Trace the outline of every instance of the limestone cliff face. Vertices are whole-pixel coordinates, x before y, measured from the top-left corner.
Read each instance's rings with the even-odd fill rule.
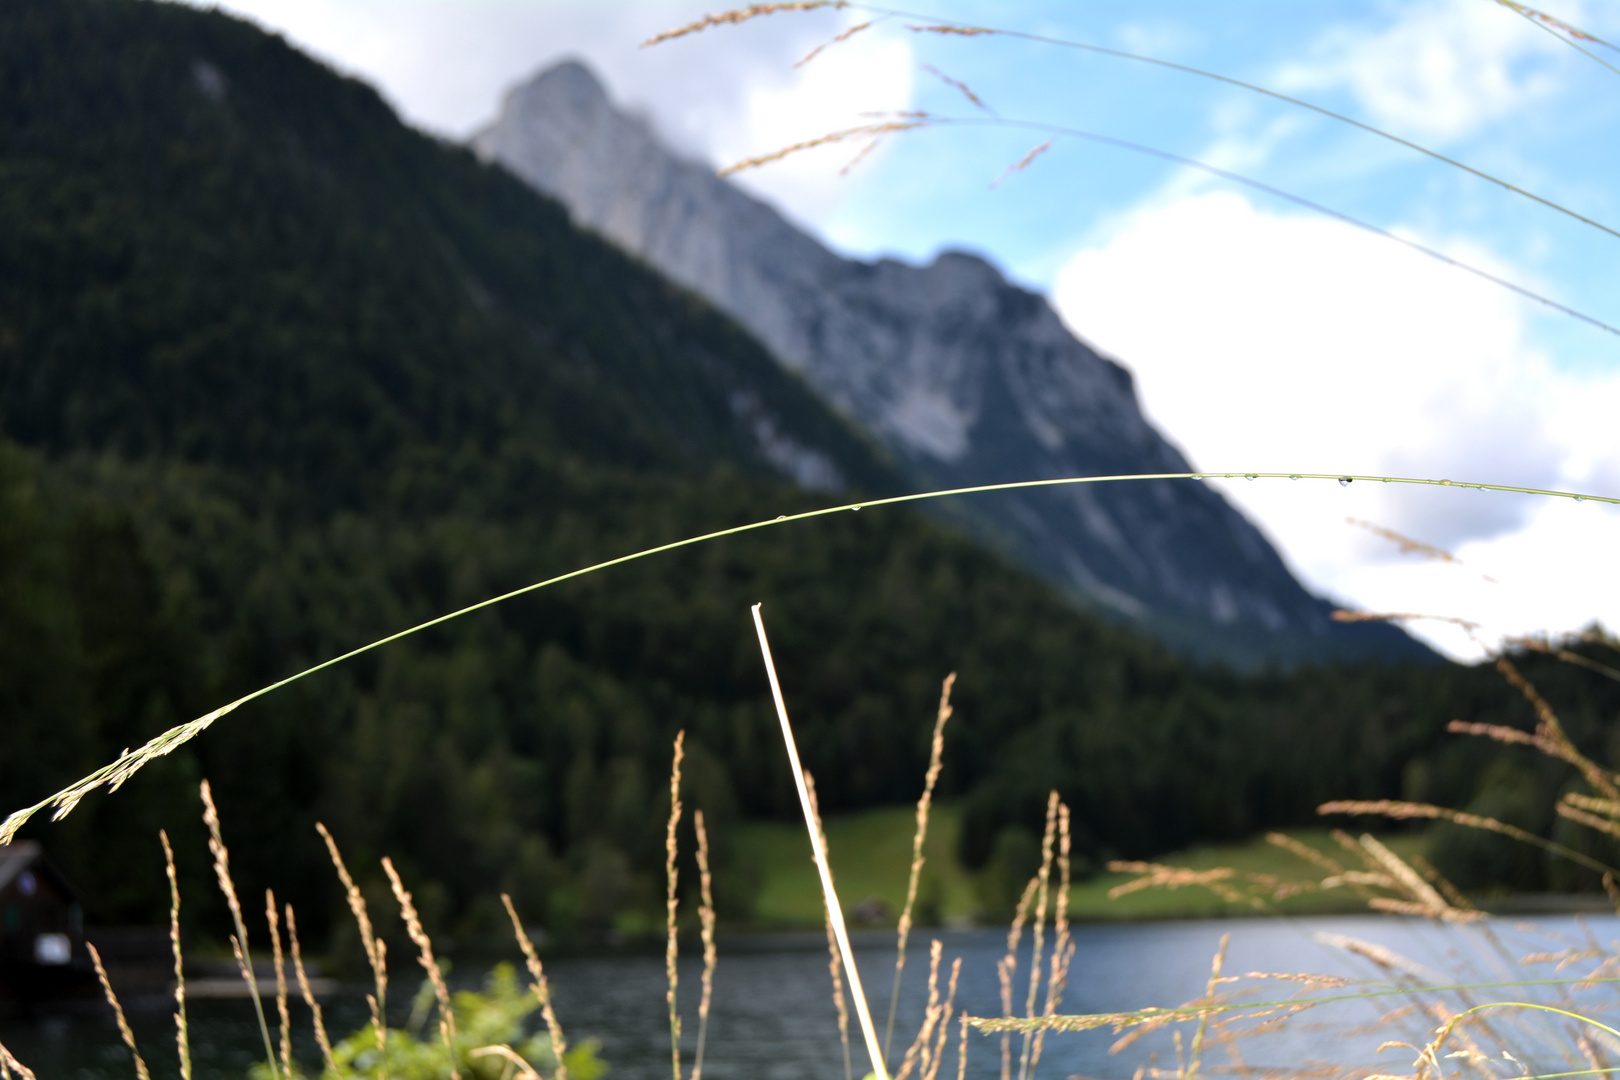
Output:
[[[1189,471],[1185,458],[1142,417],[1129,373],[1072,336],[1043,298],[1010,284],[991,265],[971,254],[947,253],[921,268],[888,259],[869,264],[837,256],[762,203],[664,146],[646,123],[617,111],[588,69],[567,62],[508,92],[495,123],[474,138],[474,148],[566,205],[577,223],[599,232],[731,315],[837,408],[886,446],[918,489],[1067,476]],[[1199,653],[1251,660],[1418,651],[1408,637],[1389,628],[1333,624],[1326,604],[1300,588],[1264,537],[1213,490],[1186,480],[1077,486],[965,498],[941,511],[1015,560]]]

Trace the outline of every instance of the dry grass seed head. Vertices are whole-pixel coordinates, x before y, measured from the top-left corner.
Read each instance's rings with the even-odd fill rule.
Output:
[[[346,900],[360,932],[363,948],[373,972],[375,992],[365,996],[371,1013],[378,1052],[380,1061],[386,1061],[387,1050],[385,1021],[387,980],[386,941],[376,938],[363,895],[352,878],[342,858],[334,839],[322,822],[316,822],[316,828],[326,844],[330,858],[344,887]]]
[[[432,948],[431,940],[425,931],[415,908],[411,893],[405,888],[390,858],[383,857],[382,865],[399,906],[410,939],[419,949],[419,963],[433,986],[440,1012],[439,1026],[442,1039],[450,1056],[451,1080],[458,1080],[459,1074],[455,1065],[454,1039],[456,1034],[455,1018],[446,984]]]
[[[1227,949],[1230,942],[1230,934],[1224,934],[1220,940],[1218,948],[1212,960],[1210,977],[1206,985],[1206,992],[1199,1005],[1213,1005],[1218,1002],[1217,987],[1223,982],[1221,974]],[[1191,1043],[1185,1078],[1191,1080],[1200,1067],[1203,1049],[1208,1029],[1209,1012],[1206,1007],[1198,1012],[1198,1023]]]
[[[931,121],[926,119],[888,121],[861,125],[829,133],[736,162],[717,171],[718,176],[723,177],[778,161],[795,154],[826,145],[830,145],[860,138],[876,139],[892,134],[930,126]]]
[[[1015,174],[1023,172],[1040,156],[1052,148],[1055,140],[1050,139],[1033,148],[1018,161],[1007,167],[999,177],[989,185],[992,190],[1000,186]]]
[[[930,746],[930,759],[925,775],[924,789],[918,800],[906,899],[898,922],[896,964],[883,1049],[886,1059],[890,1049],[907,946],[921,874],[925,864],[924,850],[933,793],[942,768],[943,736],[946,723],[953,713],[950,697],[957,675],[951,671],[943,681]]]
[[[935,938],[930,945],[930,968],[928,982],[928,995],[922,1024],[916,1037],[904,1056],[900,1069],[896,1073],[893,1080],[906,1080],[921,1060],[926,1065],[925,1056],[932,1044],[932,1034],[940,1015],[938,976],[940,961],[942,957],[942,944]]]
[[[1003,32],[992,28],[963,25],[931,24],[929,25],[908,25],[907,29],[913,32],[922,33],[930,33],[948,36],[958,36],[969,37],[999,34]]]
[[[1044,926],[1048,907],[1050,879],[1057,822],[1058,794],[1054,789],[1049,794],[1041,850],[1041,862],[1037,875],[1038,889],[1032,929],[1032,955],[1026,994],[1026,1017],[1034,1017],[1042,971]],[[1028,1080],[1033,1052],[1033,1033],[1024,1032],[1020,1058],[1019,1080]]]
[[[690,1080],[700,1080],[706,1044],[706,1035],[712,997],[713,974],[717,963],[717,954],[714,935],[716,918],[712,894],[712,878],[709,860],[709,847],[702,809],[694,812],[694,825],[697,842],[697,859],[700,875],[700,902],[699,913],[704,964],[702,978],[699,1017],[700,1024],[697,1047]],[[846,1065],[847,1061],[847,1039],[846,1035]]]
[[[324,1024],[323,1011],[313,992],[303,964],[293,907],[289,904],[284,908],[289,944],[293,960],[295,973],[303,999],[311,1012],[314,1031],[317,1043],[328,1071],[335,1076],[339,1073]]]
[[[355,920],[361,937],[362,946],[373,972],[376,985],[376,996],[379,1004],[385,1004],[386,982],[386,956],[383,944],[375,935],[363,895],[355,883],[346,866],[333,837],[323,823],[317,822],[315,827],[327,846],[330,858],[344,888],[346,901]]]
[[[1538,717],[1537,735],[1546,741],[1550,748],[1543,751],[1562,759],[1575,766],[1591,786],[1601,795],[1612,800],[1620,800],[1620,790],[1615,783],[1614,774],[1604,769],[1579,752],[1567,735],[1553,710],[1535,688],[1505,656],[1497,659],[1496,667],[1532,706]]]
[[[1067,805],[1057,800],[1059,884],[1055,904],[1055,935],[1043,1015],[1054,1015],[1061,999],[1074,949],[1070,940],[1067,910],[1071,881],[1071,848],[1072,844],[1070,811]],[[1042,1056],[1046,1033],[1044,1029],[1036,1033],[1031,1058],[1030,1071],[1032,1075]]]
[[[566,1044],[560,1024],[556,1016],[549,991],[549,985],[536,950],[529,936],[524,929],[509,895],[503,892],[501,899],[512,923],[515,936],[524,955],[527,968],[531,977],[531,988],[539,1001],[557,1063],[554,1080],[566,1080],[567,1071],[563,1061],[566,1051]]]
[[[666,833],[666,961],[667,997],[671,1045],[673,1080],[681,1080],[680,1047],[681,1020],[677,1007],[677,970],[678,948],[677,925],[678,903],[677,830],[682,813],[680,797],[681,766],[684,753],[684,730],[678,733],[674,741],[670,783],[670,810]]]
[[[1266,842],[1281,848],[1314,865],[1330,874],[1340,873],[1343,868],[1339,863],[1310,846],[1294,838],[1280,832],[1273,832],[1266,835]]]
[[[964,83],[947,75],[931,64],[923,64],[922,69],[930,73],[943,82],[959,91],[969,102],[982,111],[993,112],[987,104]]]
[[[258,990],[257,981],[252,965],[249,942],[241,907],[230,872],[228,849],[223,840],[220,821],[208,781],[204,778],[198,786],[204,806],[204,820],[210,832],[209,845],[219,886],[227,901],[236,931],[230,940],[239,971],[248,989],[259,1025],[267,1061],[273,1076],[279,1076],[276,1059]]]
[[[165,868],[170,894],[170,916],[169,935],[174,965],[175,985],[174,989],[177,1056],[181,1080],[191,1080],[192,1072],[185,998],[185,983],[179,921],[180,899],[176,867],[170,842],[164,829],[159,834],[165,858]]]
[[[786,12],[802,12],[826,8],[841,9],[848,5],[842,0],[798,0],[791,2],[758,3],[712,15],[707,15],[693,22],[661,32],[642,42],[640,47],[645,48],[724,25],[737,25],[759,17]]]
[[[203,732],[216,720],[237,708],[249,699],[243,698],[215,710],[197,719],[177,726],[156,736],[134,751],[125,749],[115,761],[91,773],[39,803],[12,813],[0,825],[0,845],[10,844],[21,827],[43,808],[54,807],[51,820],[62,820],[90,793],[104,786],[114,793],[143,766],[160,757],[165,756]]]
[[[99,954],[94,945],[87,942],[86,948],[90,955],[107,1002],[113,1010],[121,1037],[133,1056],[136,1073],[139,1080],[150,1080],[148,1069],[136,1045],[135,1040],[120,1003],[113,989]]]
[[[280,1056],[283,1072],[291,1076],[291,1024],[279,916],[273,890],[266,888],[266,915],[268,931],[272,939],[273,959],[277,990],[277,1005],[279,1022]]]
[[[11,1080],[11,1075],[13,1071],[23,1080],[37,1080],[34,1073],[15,1058],[4,1044],[0,1042],[0,1080]]]
[[[930,1054],[925,1055],[927,1059],[921,1080],[936,1080],[943,1061],[945,1045],[949,1035],[949,1024],[954,1012],[954,1001],[957,990],[962,961],[960,957],[953,959],[947,993],[936,1029],[937,1035]]]
[[[879,20],[870,20],[865,22],[851,26],[828,41],[816,47],[793,65],[795,70],[807,64],[822,52],[835,45],[845,42],[855,35],[868,29]]]
[[[1565,846],[1496,819],[1427,804],[1393,800],[1337,800],[1319,805],[1317,812],[1322,815],[1380,815],[1396,820],[1428,819],[1449,821],[1462,826],[1494,832],[1537,846],[1602,874],[1614,872],[1615,868]]]

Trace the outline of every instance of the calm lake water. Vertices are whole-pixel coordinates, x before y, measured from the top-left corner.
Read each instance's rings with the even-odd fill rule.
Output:
[[[1521,966],[1523,956],[1595,942],[1620,952],[1620,919],[1549,917],[1529,925],[1498,919],[1484,929],[1369,916],[1286,920],[1229,920],[1076,927],[1076,951],[1063,1013],[1096,1012],[1180,1004],[1201,995],[1222,934],[1231,934],[1225,973],[1304,972],[1340,975],[1387,985],[1394,976],[1344,948],[1343,938],[1388,947],[1433,981],[1470,983],[1559,977],[1552,962]],[[837,1080],[844,1068],[831,997],[825,946],[807,938],[766,943],[722,940],[705,1072],[716,1080]],[[547,965],[561,1020],[570,1039],[599,1038],[613,1080],[653,1080],[670,1075],[663,961],[659,956],[555,960]],[[1404,999],[1387,997],[1318,1008],[1279,1031],[1242,1044],[1245,1062],[1256,1067],[1300,1066],[1311,1060],[1379,1066],[1389,1072],[1409,1071],[1410,1051],[1375,1052],[1384,1039],[1423,1037],[1433,1020],[1345,1036],[1344,1031],[1369,1023]],[[97,1080],[134,1075],[110,1017],[62,1015],[0,1023],[0,1038],[41,1077]],[[1154,1034],[1118,1055],[1110,1055],[1111,1031],[1050,1035],[1039,1067],[1041,1077],[1129,1077],[1156,1052],[1160,1066],[1174,1067],[1175,1051],[1169,1031]],[[258,1053],[259,1033],[246,1002],[199,1001],[191,1009],[198,1080],[241,1076]],[[1005,950],[1004,930],[939,932],[947,959],[964,959],[958,1003],[976,1015],[1000,1014],[996,962]],[[929,932],[913,935],[893,1059],[917,1031],[925,1000]],[[172,1022],[161,1011],[131,1018],[155,1077],[174,1075]],[[881,1028],[894,968],[892,947],[858,949],[857,961]],[[1556,1000],[1560,986],[1455,993],[1449,999],[1454,1009],[1489,1000]],[[971,1034],[967,1076],[982,1080],[999,1076],[999,1040]],[[684,957],[680,968],[686,1043],[695,1042],[699,967]],[[364,1022],[364,1003],[350,994],[331,1002],[328,1026],[345,1031]],[[1612,985],[1581,993],[1582,1007],[1610,1010],[1620,997]],[[1252,1000],[1278,1000],[1298,991],[1291,983],[1267,982]],[[855,1077],[868,1070],[851,1014]],[[410,988],[401,962],[391,998],[405,1002]],[[941,1077],[956,1077],[955,1024]],[[1231,1064],[1224,1051],[1207,1053],[1208,1064]],[[299,1055],[313,1064],[316,1050],[306,1039]],[[1355,992],[1354,988],[1312,991],[1319,996]],[[1028,971],[1028,934],[1020,970]],[[1593,960],[1563,974],[1590,971]],[[308,1024],[299,1005],[294,1022]]]

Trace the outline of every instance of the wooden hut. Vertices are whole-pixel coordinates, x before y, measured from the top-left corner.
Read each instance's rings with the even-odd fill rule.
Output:
[[[84,942],[82,907],[77,889],[47,860],[38,842],[26,841],[0,846],[0,996],[23,1001],[59,994],[81,984],[89,964]]]

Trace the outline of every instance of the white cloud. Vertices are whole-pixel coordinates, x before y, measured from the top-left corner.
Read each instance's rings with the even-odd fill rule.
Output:
[[[1568,48],[1503,6],[1473,0],[1431,0],[1392,7],[1393,20],[1376,30],[1359,25],[1335,27],[1315,43],[1306,62],[1287,65],[1279,75],[1279,88],[1293,92],[1331,88],[1348,88],[1378,126],[1410,136],[1449,138],[1467,136],[1493,120],[1505,118],[1551,95],[1561,85],[1556,66],[1569,62]]]
[[[277,31],[326,62],[375,84],[410,123],[452,138],[463,138],[491,119],[505,88],[566,57],[582,58],[602,76],[615,100],[649,117],[664,135],[691,155],[720,165],[861,122],[861,111],[910,108],[914,65],[908,38],[895,28],[880,26],[855,35],[795,71],[794,62],[857,20],[848,12],[782,13],[641,50],[639,43],[660,31],[692,21],[716,7],[707,0],[592,3],[539,0],[225,0],[217,6]],[[802,221],[815,223],[829,216],[848,188],[829,181],[856,149],[851,146],[745,174],[741,183]]]
[[[1202,469],[1390,474],[1620,494],[1620,451],[1611,419],[1620,409],[1620,376],[1580,379],[1560,372],[1533,346],[1524,303],[1503,291],[1389,242],[1333,221],[1260,212],[1238,194],[1216,192],[1151,203],[1116,222],[1070,261],[1059,276],[1054,299],[1070,326],[1135,370],[1146,410]],[[1487,623],[1486,636],[1576,628],[1595,617],[1620,626],[1620,583],[1602,571],[1620,537],[1620,512],[1593,504],[1554,506],[1526,496],[1386,485],[1283,481],[1225,482],[1229,494],[1270,533],[1308,584],[1362,607],[1461,616]],[[1495,586],[1450,565],[1416,565],[1391,545],[1345,523],[1346,516],[1369,520],[1447,548],[1503,583]],[[1490,255],[1452,242],[1436,244],[1493,269]],[[1432,628],[1424,632],[1448,649],[1467,648],[1455,635]]]

